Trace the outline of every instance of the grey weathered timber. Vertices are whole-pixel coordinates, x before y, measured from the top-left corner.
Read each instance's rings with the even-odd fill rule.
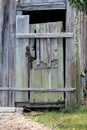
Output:
[[[20,2],[21,4],[26,3],[46,3],[53,2],[51,3],[56,2],[65,2],[67,0],[20,0]]]
[[[33,3],[27,4],[18,4],[16,8],[18,12],[19,11],[29,11],[42,10],[53,10],[60,9],[65,10],[66,8],[65,2],[61,2],[57,3],[45,3],[41,4],[43,3],[31,4]]]
[[[84,95],[83,91],[84,91],[86,84],[87,86],[87,81],[85,76],[87,75],[86,73],[85,75],[85,71],[87,68],[87,49],[86,45],[87,47],[86,43],[87,45],[86,38],[86,34],[87,36],[86,31],[87,27],[86,29],[87,24],[86,26],[87,22],[86,21],[85,13],[78,13],[78,17],[79,21],[77,21],[81,24],[78,25],[78,29],[80,30],[78,33],[78,39],[80,47],[79,51],[80,63],[81,61],[80,66],[80,68],[79,68],[81,71],[81,85],[80,89],[79,86],[77,91],[80,97],[79,96],[79,100],[81,97],[81,101],[83,99]]]
[[[3,26],[3,0],[0,0],[0,11],[1,13],[2,12],[1,14],[0,12],[0,87],[3,85],[2,79],[3,75],[2,77],[3,69],[2,66],[3,68],[2,64],[3,66],[2,57],[2,50],[3,52],[2,43],[2,32],[3,28],[2,24]],[[0,92],[0,106],[4,105],[3,104],[3,94],[4,93]]]
[[[65,103],[64,102],[60,102],[57,104],[58,103],[48,104],[43,104],[45,103],[40,104],[36,103],[37,104],[29,104],[28,102],[24,103],[18,102],[20,103],[16,103],[17,106],[26,106],[24,108],[25,110],[29,110],[29,108],[64,108],[65,107]],[[26,105],[27,103],[27,107]]]
[[[64,62],[61,62],[62,64],[58,64],[58,60],[63,61],[63,59],[62,55],[64,54],[59,54],[58,56],[58,53],[62,53],[64,52],[60,51],[63,45],[62,43],[63,43],[61,39],[59,42],[59,40],[52,38],[40,38],[38,43],[39,45],[38,49],[36,51],[36,58],[33,62],[32,60],[32,68],[30,70],[30,88],[34,87],[35,88],[40,90],[43,89],[53,89],[64,88],[63,75],[62,70],[60,73],[60,68],[63,69],[63,63]],[[64,100],[64,95],[63,91],[62,94],[56,92],[52,93],[50,92],[48,95],[48,91],[46,91],[43,93],[38,91],[36,92],[32,92],[31,90],[30,95],[30,103],[40,102],[57,102],[59,100]],[[37,24],[32,24],[32,28],[37,31],[38,33],[37,29],[35,29],[35,26],[39,26],[39,35],[41,32],[41,36],[44,33],[53,33],[59,32],[61,31],[62,23],[58,22],[50,22],[48,23],[40,23],[39,25]],[[58,78],[58,73],[59,74],[61,78],[60,82]],[[36,64],[37,59],[39,59],[39,65]],[[59,65],[61,67],[58,69]],[[39,52],[39,57],[38,54],[38,50]],[[36,39],[35,39],[36,41],[38,40]],[[56,32],[55,31],[56,28]]]
[[[50,67],[51,65],[51,58],[50,53],[51,55],[51,47],[50,40],[51,39],[47,38],[47,67]],[[50,26],[48,22],[47,27],[47,32],[50,32]],[[51,79],[51,72],[49,72],[49,81],[52,82],[50,81]],[[50,84],[51,87],[51,83]]]
[[[40,46],[39,39],[36,39],[36,61],[37,67],[40,63],[40,54],[39,50]],[[39,24],[36,24],[36,33],[40,32],[39,31]]]
[[[27,39],[17,39],[16,42],[16,79],[15,83],[16,83],[15,87],[18,86],[16,87],[23,88],[28,87],[28,77],[29,79],[28,74],[28,58],[26,54],[26,49],[29,45],[29,40]],[[25,15],[27,16],[20,15],[17,15],[16,18],[16,32],[19,33],[29,33],[29,16]],[[20,102],[24,101],[24,102],[28,101],[28,92],[16,92],[15,99],[16,102]]]
[[[64,51],[63,46],[64,48],[63,43],[63,38],[59,38],[58,40],[57,38],[58,46],[58,87],[60,88],[64,88],[65,87],[64,84],[64,54],[63,49]],[[59,94],[61,98],[61,100],[64,100],[65,99],[64,94],[65,93],[59,93]],[[57,29],[61,32],[61,28],[63,28],[63,22],[60,22],[60,28]],[[54,74],[54,76],[55,76],[55,75]]]
[[[74,38],[69,38],[71,39],[66,39],[66,72],[65,83],[65,87],[68,88],[69,88],[70,85],[73,89],[73,86],[75,89],[76,85],[76,80],[75,65],[76,67],[75,58],[75,47]],[[74,11],[69,5],[68,0],[67,0],[67,4],[66,19],[66,31],[73,32],[74,30]],[[75,92],[69,93],[66,92],[66,102],[65,100],[66,107],[67,109],[73,107],[75,107],[76,99]]]
[[[14,88],[10,87],[12,88],[7,87],[9,88],[6,87],[2,88],[4,87],[0,87],[0,91],[27,91],[36,92],[34,91],[39,92],[71,92],[76,90],[76,88],[60,88],[52,89],[54,88],[51,89],[46,89],[37,87],[39,88]]]
[[[13,87],[14,89],[15,85],[15,61],[16,63],[15,59],[15,55],[16,51],[15,53],[16,39],[16,4],[15,0],[10,0],[9,5],[9,38],[10,36],[9,40],[8,55],[9,60],[8,58],[8,71],[9,85],[8,83],[9,87]],[[14,98],[14,92],[12,92],[10,91],[8,96],[9,98],[9,107],[15,106],[14,105],[14,101],[15,103]]]
[[[58,33],[59,32],[55,33],[22,33],[24,34],[18,33],[16,34],[16,38],[22,39],[23,38],[70,38],[74,37],[74,34],[71,32],[62,32]]]
[[[2,33],[3,31],[2,37],[3,51],[3,70],[2,68],[3,71],[3,75],[2,73],[3,77],[3,87],[6,86],[8,86],[9,79],[8,78],[8,49],[10,40],[9,37],[9,12],[8,14],[9,10],[9,1],[8,0],[6,1],[7,2],[3,1],[3,9],[4,7],[3,17],[4,21],[3,22],[3,28]],[[3,104],[1,105],[6,106],[10,105],[8,103],[8,92],[3,92]],[[8,20],[6,19],[8,16]]]
[[[76,52],[77,58],[80,60],[77,61],[76,59],[76,66],[78,67],[75,67],[79,70],[76,72],[76,77],[78,80],[76,80],[76,90],[77,100],[79,103],[81,99],[82,101],[81,97],[82,99],[84,86],[85,84],[84,83],[85,77],[83,76],[84,72],[85,62],[84,64],[85,60],[84,53],[85,53],[84,46],[85,41],[84,40],[84,34],[85,36],[84,31],[84,21],[83,12],[79,13],[80,12],[75,12],[75,15],[78,16],[78,17],[79,18],[75,17],[76,21],[75,20],[76,24],[75,31],[77,26],[78,33],[77,36],[77,40],[75,40],[76,42]],[[80,80],[81,80],[81,87],[80,85],[79,83],[78,85],[79,81]],[[78,64],[80,61],[80,65]],[[81,78],[80,76],[81,73]],[[79,23],[81,24],[78,24]],[[78,77],[79,75],[79,78]]]
[[[0,79],[1,80],[1,77],[2,79],[0,82],[0,86],[2,84],[3,88],[5,87],[3,86],[14,87],[14,83],[15,67],[14,59],[15,57],[15,41],[16,33],[15,28],[16,22],[15,24],[16,8],[16,1],[12,0],[10,0],[4,1],[0,0],[0,13],[1,11],[0,18]],[[14,96],[13,92],[2,92],[4,93],[0,94],[1,97],[0,106],[13,106],[14,104]]]
[[[87,70],[87,55],[87,51],[85,53],[85,70]],[[85,16],[86,24],[86,36],[87,34],[87,15]],[[87,84],[87,71],[86,72],[86,79],[85,77],[86,81],[86,86]],[[86,41],[86,50],[87,50],[87,39]]]

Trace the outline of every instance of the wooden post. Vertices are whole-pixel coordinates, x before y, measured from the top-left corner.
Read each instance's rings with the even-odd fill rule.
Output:
[[[8,61],[9,59],[8,66],[8,73],[9,83],[9,87],[15,87],[15,56],[16,50],[15,52],[16,38],[16,1],[14,0],[10,0],[9,5],[9,31],[8,29],[9,33],[9,38],[10,36],[9,40],[9,44],[8,47],[9,45],[8,50],[9,48],[8,53]],[[11,92],[10,90],[9,95],[9,106],[11,106],[9,107],[14,106],[14,92]]]
[[[74,33],[75,44],[76,58],[76,97],[77,105],[80,105],[81,104],[82,96],[81,81],[81,76],[80,78],[81,72],[82,71],[83,71],[82,67],[80,67],[84,65],[81,65],[81,59],[82,55],[81,57],[82,54],[83,56],[81,48],[82,50],[83,46],[82,48],[83,39],[82,37],[84,36],[82,34],[83,30],[82,26],[80,22],[81,17],[80,19],[80,14],[76,9],[75,13],[74,17],[75,15],[75,20],[74,24],[75,22],[74,26],[75,24]],[[82,61],[84,61],[83,59]],[[83,62],[82,64],[84,64]]]
[[[16,26],[16,21],[15,23],[16,17],[16,1],[14,0],[8,0],[4,1],[2,0],[3,4],[2,2],[3,12],[1,11],[3,14],[2,32],[2,40],[3,58],[2,56],[3,61],[2,59],[3,65],[3,85],[1,86],[5,87],[9,86],[10,87],[14,87],[14,83],[15,77],[14,79],[15,73],[15,44],[16,32],[15,28],[16,30],[15,24]],[[13,92],[3,92],[3,106],[14,106],[14,96]]]
[[[3,6],[2,8],[3,3],[2,5],[3,0],[0,0],[0,13],[1,11],[0,16],[0,87],[2,87],[2,71],[3,73],[2,68],[2,32],[3,18]],[[3,98],[2,100],[3,95],[1,91],[0,93],[0,106],[2,106],[3,102]]]
[[[75,46],[74,39],[72,38],[68,39],[66,39],[66,72],[65,83],[65,87],[67,88],[72,87],[72,88],[74,87],[75,89],[76,85],[76,80],[75,82],[76,78],[75,67],[76,66],[75,61]],[[69,32],[74,32],[74,11],[70,6],[68,2],[68,0],[67,0],[67,4],[66,17],[66,31]],[[66,97],[65,101],[66,109],[70,109],[71,107],[75,107],[76,99],[75,92],[69,92],[71,93],[66,92]]]

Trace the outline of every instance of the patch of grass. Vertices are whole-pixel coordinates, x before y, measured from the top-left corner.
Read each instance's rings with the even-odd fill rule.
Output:
[[[36,112],[31,112],[26,114],[26,118],[27,118],[34,121],[45,125],[51,128],[51,130],[87,130],[87,106],[82,106],[81,108],[69,110],[68,111],[62,110],[59,111],[55,110],[50,110],[52,111],[47,110],[41,113],[42,112],[38,112],[35,114],[31,114]]]

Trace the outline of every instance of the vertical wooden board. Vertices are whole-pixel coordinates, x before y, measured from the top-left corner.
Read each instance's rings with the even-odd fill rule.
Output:
[[[75,43],[74,38],[70,38],[72,39],[66,39],[66,71],[65,82],[65,86],[66,88],[73,87],[71,88],[76,87],[76,68],[75,69],[76,65],[76,61],[75,48]],[[66,31],[71,32],[75,31],[74,30],[74,9],[70,7],[68,0],[67,0],[67,4],[66,17]],[[66,92],[66,101],[65,99],[66,108],[76,107],[75,106],[76,99],[75,95],[75,92],[71,92],[71,93]],[[78,81],[77,82],[81,83],[79,82],[80,80],[80,76],[78,76],[79,72],[80,73],[78,69],[80,68],[77,68],[77,74],[78,79],[77,79]],[[80,87],[80,83],[78,86],[77,84],[77,87]],[[79,96],[79,91],[77,92],[78,94]],[[77,67],[79,65],[78,63]],[[80,88],[79,89],[80,91]]]
[[[58,39],[58,88],[64,88],[64,63],[63,50],[63,39]],[[59,95],[60,99],[60,100],[64,100],[64,92],[59,93],[60,97]]]
[[[9,12],[8,14],[9,10],[9,4],[10,4],[8,0],[6,1],[7,2],[3,1],[3,12],[4,10],[3,14],[4,12],[3,16],[3,20],[4,20],[2,25],[4,25],[3,28],[2,32],[3,32],[2,38],[3,52],[3,70],[2,68],[3,72],[2,76],[3,75],[2,83],[3,81],[3,87],[8,87],[9,83],[8,72],[8,60],[9,62],[8,57],[8,53],[9,49],[8,48],[10,40],[10,36],[8,35],[10,35],[9,31]],[[8,92],[3,92],[3,106],[8,106],[9,105],[8,102]],[[6,19],[7,17],[8,19]]]
[[[58,68],[56,66],[58,66],[58,50],[57,39],[55,38],[56,39],[51,39],[51,44],[50,42],[51,46],[51,54],[50,52],[51,60],[51,66],[55,66],[56,68],[54,69],[53,67],[51,70],[51,88],[56,88],[54,89],[58,88]],[[50,28],[49,32],[52,33],[56,33],[57,31],[57,26],[58,22],[56,23],[57,22],[53,22],[51,23],[50,24]],[[51,101],[58,102],[59,98],[59,92],[53,92],[55,93],[51,93],[50,96],[51,97]]]
[[[35,62],[33,60],[32,63],[32,68],[29,68],[30,73],[29,77],[28,81],[29,79],[29,86],[30,88],[34,88],[34,70],[33,66],[35,66]],[[36,54],[35,50],[36,44],[35,46],[36,42],[35,44],[36,39],[29,39],[29,45],[30,53],[32,57],[35,57],[35,52]],[[36,31],[36,25],[34,24],[30,24],[29,27],[29,32],[31,33],[35,33]],[[30,96],[30,100],[29,98],[30,102],[33,102],[34,98],[34,92],[29,92],[30,94],[29,93]],[[30,63],[29,62],[29,64],[30,64]]]
[[[9,7],[9,31],[10,35],[8,36],[10,36],[9,49],[8,56],[9,60],[8,65],[8,71],[9,83],[9,87],[13,87],[14,89],[15,85],[15,51],[16,37],[16,1],[12,0],[10,0]],[[14,106],[14,92],[10,91],[9,92],[9,105],[10,107]]]
[[[41,54],[40,60],[41,62],[46,64],[47,62],[47,40],[45,39],[40,39],[40,56]],[[46,24],[42,24],[44,23],[40,24],[39,25],[39,33],[46,33]]]
[[[2,55],[3,57],[2,52],[2,48],[3,50],[2,45],[2,33],[3,27],[2,29],[3,19],[3,13],[4,15],[3,8],[3,0],[1,0],[0,3],[0,12],[3,12],[1,13],[0,14],[0,87],[4,86],[3,85],[3,79],[2,81],[3,77],[2,75],[3,71],[3,65],[2,60],[3,59]],[[3,94],[0,90],[0,106],[4,105],[3,104]]]
[[[41,88],[41,77],[42,79],[41,74],[41,70],[32,70],[32,75],[33,85],[35,86],[31,86],[29,87],[37,88]],[[40,93],[36,92],[30,92],[30,102],[36,103],[39,102],[40,97],[41,99]]]
[[[41,64],[39,65],[44,64],[46,65],[47,63],[47,43],[46,39],[40,39],[40,54],[41,58],[40,56],[40,62]],[[41,72],[41,86],[38,87],[43,88],[48,88],[49,82],[47,79],[48,78],[47,74],[47,70],[40,69],[39,71]],[[35,96],[36,98],[35,97],[37,103],[38,102],[47,102],[47,101],[48,97],[47,99],[48,95],[47,93],[38,92],[40,93],[37,92]],[[46,24],[39,24],[39,33],[46,33]]]
[[[56,39],[51,39],[51,55],[50,53],[51,57],[51,62],[55,60],[53,59],[58,59],[58,54],[57,43],[57,39],[55,38]],[[57,24],[55,21],[54,23],[50,23],[50,33],[56,33],[57,32],[57,28],[56,24]]]
[[[29,79],[28,74],[28,60],[27,58],[29,57],[26,57],[26,46],[29,46],[29,40],[27,39],[17,39],[16,42],[16,87],[22,88],[23,86],[23,88],[26,87],[24,88],[28,87],[28,77]],[[17,16],[16,17],[16,32],[19,33],[29,33],[29,16],[23,16],[19,15]],[[15,95],[16,99],[16,102],[24,102],[28,101],[28,92],[16,92],[16,97]]]
[[[50,40],[51,39],[47,38],[47,66],[50,67],[51,67],[51,47]],[[48,32],[49,34],[49,30],[51,29],[49,29],[50,27],[48,22],[46,25],[47,34]]]
[[[35,64],[34,60],[32,63],[32,68],[29,68],[30,74],[30,76],[28,80],[29,80],[29,86],[30,88],[34,88],[34,67],[33,67]],[[36,39],[29,39],[29,45],[30,53],[32,57],[35,57],[35,52],[36,54],[35,50],[35,45],[36,47],[35,43],[36,45],[35,40]],[[36,29],[36,25],[34,24],[30,24],[29,27],[29,32],[31,33],[35,33]],[[33,102],[34,98],[34,92],[30,92],[30,102]]]
[[[50,39],[41,39],[40,42],[40,51],[41,59],[40,60],[44,62],[41,62],[47,66],[49,65],[50,66],[51,65],[50,62],[51,64],[50,59]],[[42,68],[41,73],[42,71],[42,81],[40,82],[42,82],[41,86],[42,84],[41,88],[45,88],[43,89],[47,88],[51,88],[51,72],[49,68],[49,70],[47,69]],[[40,97],[42,98],[39,98],[39,102],[50,102],[50,94],[46,93],[40,93]],[[49,24],[45,23],[41,24],[38,26],[40,27],[39,30],[40,33],[45,33],[49,32]],[[48,60],[49,58],[49,62]]]
[[[63,39],[62,38],[57,40],[58,46],[58,88],[64,88],[64,58],[63,45]],[[57,32],[61,32],[63,26],[63,22],[59,22],[57,25]],[[60,92],[62,93],[59,93],[60,100],[64,100],[64,92]]]
[[[36,39],[36,64],[37,66],[40,65],[40,44],[39,39]],[[36,24],[36,33],[39,33],[39,24]]]
[[[33,40],[31,44],[36,44],[35,47],[36,45],[36,50],[35,48],[36,54],[36,58],[32,63],[32,68],[30,70],[30,88],[40,88],[41,86],[41,77],[42,79],[41,74],[41,70],[35,70],[35,66],[40,65],[40,52],[39,48],[40,50],[39,45],[39,39],[38,39],[34,41]],[[39,94],[36,92],[30,92],[30,102],[34,102],[32,103],[38,102]],[[34,25],[36,24],[32,24],[31,26],[31,30],[29,30],[35,32],[35,30],[38,34],[39,30],[39,24]]]
[[[36,39],[29,39],[29,45],[30,53],[32,57],[35,57],[35,43]],[[33,24],[29,24],[29,33],[35,33],[36,29],[36,25],[35,24],[31,25]]]
[[[51,54],[52,62],[52,66],[54,66],[57,68],[55,69],[51,69],[52,73],[52,80],[51,78],[52,82],[52,87],[55,88],[64,88],[64,76],[63,69],[64,71],[63,60],[64,60],[63,57],[63,40],[60,40],[60,43],[58,39],[52,39],[51,48]],[[54,23],[50,23],[50,32],[52,33],[61,32],[62,24],[62,22],[52,22]],[[57,96],[54,97],[56,97],[56,101],[59,101],[64,100],[64,92],[59,92],[55,93],[52,93]]]

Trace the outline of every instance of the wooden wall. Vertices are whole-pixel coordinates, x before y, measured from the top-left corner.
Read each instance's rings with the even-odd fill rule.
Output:
[[[0,0],[0,87],[14,87],[15,83],[15,76],[14,78],[15,74],[15,38],[16,38],[15,36],[16,32],[15,28],[16,22],[15,23],[16,17],[16,1],[14,0]],[[13,106],[14,101],[12,100],[14,100],[14,96],[13,92],[9,91],[11,92],[2,92],[1,90],[0,95],[0,106]]]
[[[16,22],[16,1],[14,0],[0,0],[0,41],[0,87],[15,87],[15,54],[16,32],[16,26],[15,28]],[[84,51],[85,53],[86,51],[86,41],[84,36],[85,34],[85,23],[81,22],[82,23],[78,25],[81,26],[78,30],[78,36],[79,34],[78,41],[78,47],[75,40],[74,42],[74,39],[67,39],[66,42],[66,70],[65,87],[68,88],[73,87],[77,89],[77,101],[81,100],[80,99],[79,91],[80,92],[81,92],[80,87],[80,70],[83,74],[85,67],[86,59]],[[71,32],[77,31],[75,29],[74,22],[75,24],[75,17],[74,10],[70,7],[68,3],[67,2],[66,20],[66,31]],[[0,106],[14,106],[14,92],[9,91],[3,91],[5,92],[0,91]],[[66,107],[71,106],[73,106],[75,103],[75,93],[72,92],[71,94],[67,92],[66,95]],[[22,0],[19,2],[26,3],[33,3],[55,2],[64,1],[62,0]],[[75,48],[79,49],[79,51],[80,55],[79,56],[77,51],[77,54]],[[77,62],[79,58],[81,59],[79,60],[81,61]],[[84,22],[84,18],[79,18],[82,19]],[[83,27],[84,29],[84,34],[83,31]]]

